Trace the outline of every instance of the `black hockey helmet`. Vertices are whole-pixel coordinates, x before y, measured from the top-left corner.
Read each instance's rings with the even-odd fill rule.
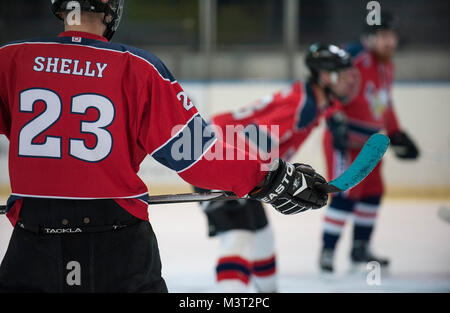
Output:
[[[381,11],[380,16],[380,25],[375,24],[373,25],[369,25],[366,21],[364,24],[363,35],[367,36],[375,34],[377,31],[382,30],[397,30],[398,26],[398,20],[397,16],[392,13],[388,11]]]
[[[94,12],[99,13],[105,13],[104,24],[106,25],[107,29],[104,35],[104,37],[111,40],[119,25],[122,17],[123,12],[124,0],[79,0],[75,1],[78,2],[82,11]],[[52,7],[51,7],[53,14],[62,20],[61,13],[71,11],[70,7],[67,6],[73,1],[63,0],[51,0]]]
[[[352,62],[350,54],[344,50],[335,45],[327,44],[316,43],[311,45],[306,55],[305,62],[310,72],[311,76],[311,80],[318,82],[319,72],[322,71],[333,72],[337,72],[344,69],[352,67]]]

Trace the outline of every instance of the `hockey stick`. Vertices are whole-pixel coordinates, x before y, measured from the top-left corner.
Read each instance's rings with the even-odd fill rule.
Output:
[[[380,134],[373,134],[368,140],[352,163],[340,176],[326,184],[321,185],[318,188],[327,193],[331,193],[345,191],[355,186],[367,177],[381,160],[389,145],[389,139],[386,135]]]
[[[317,187],[323,192],[330,193],[345,191],[355,186],[365,179],[380,161],[385,153],[389,145],[389,138],[382,134],[375,134],[370,137],[348,169],[337,178],[327,183]],[[231,200],[239,198],[232,192],[219,191],[217,192],[182,194],[151,196],[148,204],[157,204],[180,203],[189,202],[210,201]]]
[[[147,201],[149,205],[164,204],[184,203],[206,201],[215,201],[226,200],[239,199],[233,192],[220,191],[214,192],[197,193],[175,194],[171,194],[161,195],[149,196],[149,200]],[[0,215],[6,213],[6,206],[1,205],[0,208]]]
[[[337,178],[325,184],[318,186],[323,192],[330,193],[345,191],[357,185],[370,173],[381,160],[389,145],[389,140],[387,136],[380,134],[375,134],[369,138],[354,161],[346,171]],[[217,201],[239,199],[233,192],[219,191],[215,192],[176,194],[149,196],[148,205],[163,204],[182,203],[206,201]],[[5,214],[6,206],[0,206],[0,214]]]

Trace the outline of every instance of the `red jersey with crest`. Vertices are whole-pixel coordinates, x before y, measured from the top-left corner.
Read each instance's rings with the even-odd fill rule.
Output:
[[[137,174],[141,162],[148,153],[162,164],[175,171],[186,181],[199,187],[232,191],[241,196],[245,195],[265,177],[260,162],[251,160],[231,161],[206,159],[212,148],[232,151],[236,148],[225,145],[210,132],[204,136],[202,131],[208,126],[179,84],[160,60],[152,54],[139,49],[116,43],[108,43],[105,38],[91,34],[78,32],[66,32],[55,38],[39,39],[10,43],[0,48],[0,134],[5,134],[10,141],[9,168],[12,196],[8,202],[9,216],[13,222],[17,219],[22,197],[37,197],[71,199],[91,199],[112,198],[132,214],[142,219],[147,219],[147,187]],[[200,149],[191,148],[197,140],[200,135]]]
[[[324,148],[328,170],[328,177],[330,181],[342,174],[355,159],[361,148],[370,136],[383,130],[389,135],[400,130],[392,102],[392,88],[394,77],[394,67],[391,61],[381,62],[369,51],[364,49],[361,43],[347,45],[346,49],[353,57],[353,63],[355,67],[356,82],[349,102],[344,104],[337,102],[327,114],[332,114],[334,110],[339,110],[345,113],[348,120],[349,132],[349,139],[353,147],[349,148],[344,155],[334,148],[331,132],[326,131],[324,135]],[[380,162],[364,181],[345,193],[349,198],[360,199],[364,197],[381,195],[384,191]]]
[[[364,49],[361,43],[347,46],[347,49],[353,57],[353,63],[356,69],[356,81],[351,100],[347,103],[340,106],[349,120],[349,134],[352,141],[364,143],[371,135],[380,131],[385,131],[389,134],[399,131],[399,127],[392,103],[392,88],[394,77],[394,64],[390,61],[384,62],[378,61],[374,55],[369,51]]]
[[[265,159],[267,157],[280,157],[286,160],[292,157],[311,132],[313,128],[319,124],[320,112],[312,89],[310,83],[306,83],[298,81],[294,83],[287,89],[268,96],[256,101],[249,106],[240,109],[234,112],[229,112],[216,115],[212,118],[212,123],[220,127],[222,135],[227,143],[233,143],[241,139],[246,141],[249,147],[251,153],[257,153]],[[243,126],[243,131],[235,137],[232,132],[227,132],[226,125]],[[252,129],[256,129],[256,135],[251,133]],[[269,154],[274,152],[273,149],[277,149],[276,153],[271,156]],[[233,135],[232,139],[229,135]]]

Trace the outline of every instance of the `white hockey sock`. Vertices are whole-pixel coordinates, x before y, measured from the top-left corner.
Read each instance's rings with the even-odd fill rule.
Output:
[[[217,274],[217,280],[219,288],[222,292],[244,292],[248,290],[251,273],[251,260],[254,242],[254,235],[252,231],[232,230],[220,234],[220,252],[216,270]]]
[[[268,225],[255,233],[255,242],[253,254],[252,273],[252,279],[258,291],[268,293],[277,291],[277,284],[276,261],[274,242],[274,236],[272,228]]]

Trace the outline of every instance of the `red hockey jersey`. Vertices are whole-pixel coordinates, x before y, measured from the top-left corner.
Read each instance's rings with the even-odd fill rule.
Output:
[[[250,153],[257,153],[265,160],[268,154],[272,153],[271,157],[280,157],[287,160],[293,156],[311,132],[314,127],[318,125],[321,112],[316,102],[315,96],[310,84],[298,81],[293,84],[287,89],[265,97],[248,106],[235,111],[216,115],[212,118],[211,122],[220,127],[225,142],[233,143],[240,138],[229,138],[232,133],[227,132],[226,125],[244,126],[241,134],[242,140],[246,140],[249,145]],[[248,127],[253,125],[257,126],[258,134],[255,141],[249,134]],[[261,138],[267,138],[267,143],[262,144]],[[277,149],[276,154],[272,149]]]
[[[37,197],[75,199],[91,199],[112,198],[134,215],[142,219],[147,219],[147,188],[137,174],[141,162],[148,153],[162,164],[175,171],[186,181],[199,187],[232,191],[241,196],[245,195],[265,177],[259,161],[243,160],[239,161],[215,160],[206,159],[212,148],[230,150],[236,149],[225,145],[210,132],[202,133],[207,125],[180,85],[157,57],[142,50],[116,43],[108,43],[105,38],[91,34],[79,32],[66,32],[55,38],[30,40],[8,44],[0,48],[0,132],[10,139],[9,168],[12,196],[8,202],[9,216],[17,216],[22,197]],[[200,149],[191,148],[197,141],[200,129]]]
[[[394,67],[392,62],[385,63],[378,61],[372,53],[364,49],[362,45],[358,43],[346,47],[349,52],[353,57],[353,62],[356,69],[357,76],[354,91],[349,102],[345,104],[339,104],[340,109],[344,111],[349,120],[349,138],[354,142],[365,143],[371,135],[380,131],[385,131],[389,134],[399,131],[399,127],[394,109],[392,103],[392,88],[394,77]]]

